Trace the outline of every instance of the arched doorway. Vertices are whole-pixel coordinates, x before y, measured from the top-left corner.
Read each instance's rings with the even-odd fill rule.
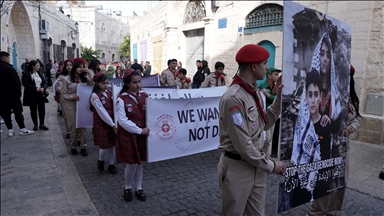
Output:
[[[187,76],[193,77],[196,71],[196,60],[204,60],[204,47],[205,29],[201,25],[201,28],[185,31],[183,32],[185,36],[186,44],[186,58],[184,66],[188,72]],[[206,17],[206,12],[205,1],[199,1],[189,1],[186,6],[185,12],[184,13],[183,24],[197,23],[203,21],[203,18]]]
[[[102,61],[101,60],[102,64],[104,64],[106,63],[105,54],[106,53],[102,53],[101,59]]]
[[[262,46],[263,47],[268,50],[269,54],[270,52],[270,58],[269,56],[268,63],[267,61],[269,67],[274,66],[275,66],[275,52],[276,48],[274,44],[271,42],[267,40],[263,41],[261,41],[258,45]]]
[[[36,49],[34,37],[30,19],[28,18],[30,17],[22,1],[14,4],[12,8],[9,22],[13,24],[14,34],[15,40],[11,38],[11,40],[17,41],[17,44],[9,44],[13,50],[12,54],[13,62],[16,71],[19,71],[20,65],[18,68],[17,62],[24,62],[25,58],[36,58],[37,52],[36,54]],[[21,47],[24,50],[28,50],[28,52],[17,52],[17,48]]]
[[[61,44],[60,47],[61,45],[61,50],[59,56],[61,56],[57,59],[64,61],[66,54],[65,56],[66,52],[65,54],[66,50],[66,42],[63,40],[61,40]]]
[[[267,40],[265,40],[260,42],[257,44],[267,49],[270,54],[270,56],[267,63],[269,67],[274,66],[275,66],[275,53],[276,49],[275,45],[271,42]],[[264,81],[266,80],[266,75],[263,80],[257,80],[257,84],[259,85]]]
[[[17,61],[17,46],[15,41],[12,45],[12,60],[13,66],[16,71],[18,71],[18,67],[16,66],[18,66]]]
[[[112,63],[116,62],[115,61],[115,54],[112,54]]]

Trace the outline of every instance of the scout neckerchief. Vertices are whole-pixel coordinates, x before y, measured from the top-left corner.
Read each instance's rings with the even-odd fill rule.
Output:
[[[173,70],[169,67],[168,66],[168,70],[172,72],[174,76],[174,80],[176,80],[176,72],[178,72]]]
[[[248,84],[247,84],[237,75],[236,75],[233,80],[230,86],[237,84],[241,86],[244,90],[254,97],[255,100],[259,111],[262,117],[265,124],[267,124],[267,119],[262,106],[260,102],[260,100],[256,93],[256,91],[250,88]]]
[[[220,78],[223,83],[225,78],[222,74],[220,75],[219,76],[215,70],[214,74],[216,78],[216,86],[215,84],[216,88],[218,85],[218,81]]]
[[[127,90],[126,92],[130,95],[134,97],[136,100],[140,111],[144,110],[143,109],[143,104],[140,102],[139,97],[140,94],[138,90],[136,94],[136,95],[132,93]]]
[[[191,82],[190,78],[186,78],[183,80],[180,79],[181,83],[181,89],[184,89],[185,83],[190,83]]]

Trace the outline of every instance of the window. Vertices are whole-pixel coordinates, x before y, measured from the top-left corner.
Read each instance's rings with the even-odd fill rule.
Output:
[[[183,24],[199,22],[200,21],[206,16],[206,12],[205,8],[204,1],[189,1],[187,4],[184,16],[183,23]]]
[[[276,4],[264,4],[256,8],[247,15],[246,20],[246,24],[245,28],[254,28],[270,26],[277,25],[282,25],[283,23],[283,6]]]

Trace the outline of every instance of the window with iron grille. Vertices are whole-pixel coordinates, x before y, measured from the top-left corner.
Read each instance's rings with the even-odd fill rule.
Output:
[[[193,23],[201,21],[206,15],[206,13],[204,1],[196,0],[192,0],[187,3],[186,9],[184,15],[183,23],[185,24],[189,23]]]
[[[276,4],[264,4],[256,8],[247,15],[246,20],[246,24],[245,28],[253,28],[270,26],[277,25],[282,25],[283,23],[283,6]]]

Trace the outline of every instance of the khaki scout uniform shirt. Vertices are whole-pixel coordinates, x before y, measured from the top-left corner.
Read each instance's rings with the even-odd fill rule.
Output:
[[[215,73],[212,73],[210,74],[206,77],[204,81],[201,85],[200,88],[215,87],[222,86],[223,86],[227,85],[225,83],[225,78],[224,81],[221,81],[221,77],[219,77],[218,84],[217,86],[216,85],[216,81],[217,79],[215,75],[213,74]]]
[[[268,158],[267,158],[265,154],[260,152],[264,144],[263,130],[266,130],[272,126],[278,118],[280,111],[280,106],[281,98],[277,97],[274,103],[270,107],[266,115],[268,123],[265,124],[262,117],[259,112],[254,97],[248,93],[239,85],[236,84],[230,87],[229,87],[222,97],[219,105],[220,115],[219,123],[220,133],[220,143],[219,148],[232,153],[240,155],[242,158],[255,167],[259,168],[267,173],[271,173],[274,168],[274,162]],[[252,87],[256,92],[259,98],[261,98],[257,85]]]
[[[169,68],[167,69],[163,71],[162,71],[160,79],[161,86],[175,86],[177,85],[175,77],[175,74],[169,70]]]
[[[186,80],[185,79],[183,83],[178,77],[176,80],[177,85],[179,88],[180,89],[191,89],[192,87],[192,82],[190,79],[190,82],[186,82],[188,81]]]

